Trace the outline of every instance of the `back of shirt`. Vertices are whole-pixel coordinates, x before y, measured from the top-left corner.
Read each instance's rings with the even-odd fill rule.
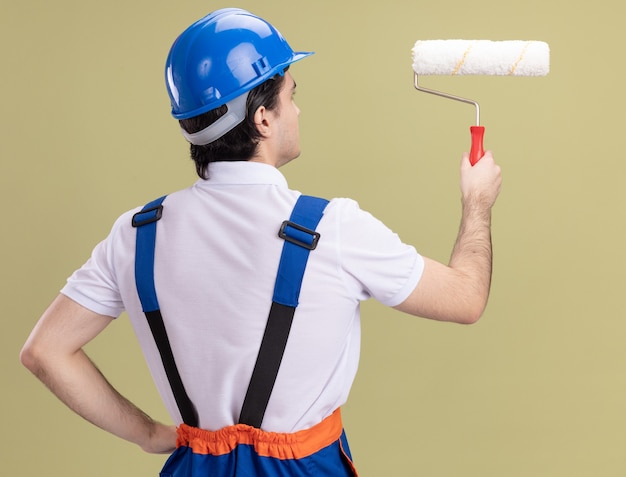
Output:
[[[277,233],[282,222],[288,218],[300,193],[289,189],[281,173],[269,165],[246,162],[211,164],[209,180],[200,180],[190,188],[169,195],[164,202],[163,218],[158,221],[155,258],[155,285],[169,339],[182,380],[199,414],[199,426],[213,431],[237,422],[268,316],[283,242]],[[422,258],[379,221],[347,199],[331,200],[317,229],[321,236],[318,246],[310,255],[288,343],[263,423],[263,429],[275,432],[295,432],[317,424],[345,402],[358,367],[360,340],[359,302],[372,296],[391,307],[403,301],[419,281],[423,265]],[[95,312],[117,317],[124,310],[128,313],[162,398],[177,425],[181,420],[135,288],[134,271],[135,229],[130,225],[135,209],[119,217],[108,238],[96,247],[89,261],[69,279],[63,293]]]

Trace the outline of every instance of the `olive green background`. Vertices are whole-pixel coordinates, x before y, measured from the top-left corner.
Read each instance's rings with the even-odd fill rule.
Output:
[[[489,306],[480,323],[467,327],[411,318],[370,301],[363,306],[363,348],[360,372],[343,415],[354,457],[362,476],[483,476],[532,477],[623,476],[626,472],[626,400],[624,196],[624,34],[622,6],[618,0],[437,1],[399,0],[359,2],[266,0],[226,4],[208,1],[116,0],[1,1],[0,22],[0,160],[2,332],[0,338],[2,436],[0,446],[3,476],[157,476],[165,456],[152,456],[89,425],[66,409],[19,364],[18,353],[32,326],[74,269],[80,266],[120,213],[196,180],[185,142],[170,115],[162,69],[170,44],[186,26],[215,8],[234,5],[249,9],[275,24],[294,48],[318,53],[294,66],[301,117],[302,157],[282,169],[292,187],[314,195],[353,197],[425,255],[446,262],[453,244],[459,221],[458,165],[461,153],[469,148],[469,128],[475,116],[472,107],[414,91],[410,51],[416,39],[537,39],[551,45],[551,72],[546,78],[426,77],[423,85],[476,99],[481,105],[486,147],[493,150],[503,169],[503,191],[494,211],[494,281]],[[120,391],[156,418],[168,420],[130,327],[124,316],[88,347],[89,353]]]

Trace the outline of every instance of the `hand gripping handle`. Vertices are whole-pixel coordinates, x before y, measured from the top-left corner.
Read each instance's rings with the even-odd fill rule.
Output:
[[[470,129],[472,142],[471,147],[469,159],[472,166],[476,164],[484,154],[483,142],[484,132],[484,126],[471,126]]]

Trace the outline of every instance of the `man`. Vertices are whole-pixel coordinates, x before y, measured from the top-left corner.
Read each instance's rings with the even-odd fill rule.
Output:
[[[278,168],[299,156],[298,109],[293,97],[297,86],[288,67],[311,53],[295,53],[276,29],[260,17],[239,9],[222,9],[192,24],[175,42],[167,59],[166,78],[174,117],[179,120],[200,177],[195,184],[143,209],[130,210],[116,221],[109,236],[95,248],[89,261],[72,277],[38,322],[21,352],[22,362],[75,412],[96,425],[153,453],[172,453],[161,475],[171,476],[198,475],[356,475],[340,419],[340,407],[345,403],[359,363],[359,302],[372,297],[405,313],[437,320],[470,324],[479,319],[487,303],[491,274],[490,214],[501,187],[500,170],[489,151],[473,168],[464,153],[461,166],[462,222],[448,266],[422,256],[350,199],[335,199],[323,204],[321,221],[301,233],[318,241],[296,244],[297,250],[306,249],[308,260],[295,305],[274,305],[281,274],[283,248],[295,241],[280,225],[298,229],[299,222],[291,215],[302,194],[289,188]],[[128,313],[160,393],[176,426],[155,422],[115,390],[83,351],[83,347],[124,311]],[[244,411],[261,354],[260,347],[275,309],[296,311],[276,376],[258,380],[270,388],[269,401],[261,404],[257,424],[251,424]],[[150,248],[155,256],[146,268],[140,247],[146,223],[158,231]],[[153,308],[145,304],[152,282],[142,283],[145,270],[153,274]],[[154,328],[162,318],[161,333]]]

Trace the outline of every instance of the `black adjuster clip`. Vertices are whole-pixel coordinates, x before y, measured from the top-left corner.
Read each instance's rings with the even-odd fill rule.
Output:
[[[315,231],[299,225],[291,221],[285,220],[282,224],[278,233],[278,236],[283,239],[294,244],[302,247],[309,250],[314,250],[318,243],[320,237],[319,233]],[[286,229],[289,227],[295,229],[300,232],[310,235],[312,237],[310,242],[300,240],[292,236],[287,235]]]
[[[162,216],[163,205],[159,205],[142,210],[134,215],[132,219],[132,227],[139,227],[160,220]]]

